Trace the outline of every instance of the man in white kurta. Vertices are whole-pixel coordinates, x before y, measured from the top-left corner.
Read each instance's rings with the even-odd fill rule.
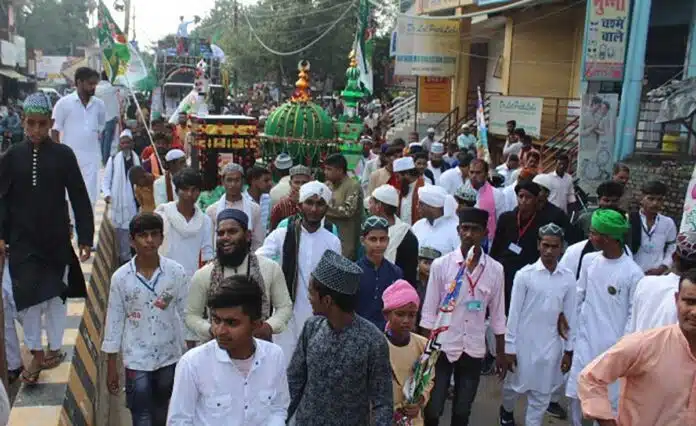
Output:
[[[94,210],[99,193],[98,175],[101,165],[101,154],[100,135],[105,125],[106,119],[106,108],[103,101],[94,96],[96,87],[99,81],[99,74],[94,70],[87,68],[79,68],[75,74],[76,90],[71,94],[60,99],[54,107],[52,115],[54,122],[52,133],[53,140],[69,146],[75,154]]]
[[[667,191],[667,187],[664,183],[657,181],[650,181],[643,186],[641,204],[639,215],[639,224],[641,228],[640,237],[640,247],[633,258],[647,275],[661,275],[668,271],[672,264],[672,255],[675,251],[675,245],[677,233],[677,229],[673,219],[660,213]]]
[[[460,245],[460,239],[457,230],[459,222],[456,212],[457,203],[455,199],[439,186],[429,185],[420,188],[418,193],[422,218],[412,226],[412,231],[418,239],[419,247],[430,247],[446,254],[458,249]]]
[[[291,282],[295,281],[294,288],[290,288],[290,294],[293,300],[293,315],[288,323],[286,331],[274,336],[274,342],[282,347],[287,363],[291,359],[306,320],[312,316],[313,312],[309,299],[309,285],[310,275],[313,271],[326,250],[331,250],[337,253],[341,253],[341,243],[338,237],[328,230],[323,222],[331,196],[331,192],[327,186],[317,181],[313,181],[305,184],[300,188],[299,197],[301,220],[299,228],[299,242],[296,255],[292,257],[296,263],[296,275],[290,278],[286,277],[287,284],[292,286]],[[284,227],[279,227],[267,236],[262,246],[257,250],[255,254],[274,260],[283,266],[284,262],[292,260],[283,255],[286,248],[285,241],[290,227],[294,230],[298,228],[293,222]]]
[[[450,195],[454,195],[457,190],[467,182],[469,174],[469,165],[473,159],[472,155],[465,151],[460,151],[457,155],[458,166],[449,169],[441,174],[438,185],[444,188]]]
[[[559,334],[557,325],[560,314],[564,314],[568,320],[570,331],[574,331],[576,307],[576,281],[571,271],[557,265],[563,245],[563,230],[558,225],[551,223],[539,229],[539,249],[541,256],[536,263],[526,266],[515,274],[505,340],[505,353],[510,361],[515,360],[512,372],[507,374],[503,387],[501,418],[501,425],[512,424],[511,419],[518,397],[524,393],[527,397],[527,406],[525,418],[525,426],[541,426],[547,408],[554,390],[561,384],[562,378],[560,372],[569,368],[572,355],[572,338],[566,343]]]
[[[631,321],[629,328],[629,332],[637,332],[669,325],[677,324],[677,307],[675,301],[675,295],[679,287],[680,275],[691,269],[696,268],[696,232],[684,232],[677,235],[677,247],[673,257],[672,270],[667,275],[653,276],[646,276],[639,281],[633,299]]]
[[[102,181],[101,189],[106,203],[110,205],[109,210],[110,219],[115,231],[119,249],[119,262],[124,263],[131,259],[129,225],[138,212],[138,209],[134,194],[133,187],[129,179],[129,170],[134,166],[140,166],[138,155],[133,153],[133,139],[131,131],[126,129],[120,134],[119,151],[114,155],[108,157]]]
[[[615,344],[626,332],[631,321],[630,317],[634,292],[638,282],[643,276],[641,269],[624,251],[623,238],[628,228],[627,221],[621,213],[610,209],[598,209],[592,215],[591,237],[593,245],[601,251],[588,254],[583,258],[577,288],[578,315],[575,336],[573,361],[566,387],[566,394],[571,400],[571,420],[573,426],[581,426],[582,414],[577,392],[577,382],[580,372],[595,358]],[[618,409],[618,383],[614,383],[610,388],[610,395],[614,409]]]

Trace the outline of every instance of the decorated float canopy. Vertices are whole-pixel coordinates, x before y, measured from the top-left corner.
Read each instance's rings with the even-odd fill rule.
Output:
[[[298,64],[299,75],[294,93],[289,101],[280,106],[267,117],[261,139],[265,160],[269,162],[282,151],[291,155],[294,164],[303,164],[310,167],[318,167],[323,159],[330,153],[338,151],[337,140],[333,120],[323,108],[311,101],[309,77],[310,63],[304,60]]]

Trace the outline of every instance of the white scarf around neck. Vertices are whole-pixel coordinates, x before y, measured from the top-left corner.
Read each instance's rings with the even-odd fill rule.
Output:
[[[138,212],[132,186],[125,170],[125,160],[123,152],[121,151],[111,157],[112,174],[111,172],[111,196],[112,200],[110,208],[110,219],[115,228],[120,229],[128,229],[129,224],[132,219]],[[131,153],[131,157],[133,160],[133,166],[140,166],[140,161],[138,156]]]
[[[390,226],[388,230],[389,239],[389,243],[384,255],[386,259],[393,263],[395,262],[396,257],[398,248],[403,240],[403,239],[410,229],[410,226],[399,218],[395,216],[395,221],[394,225]]]

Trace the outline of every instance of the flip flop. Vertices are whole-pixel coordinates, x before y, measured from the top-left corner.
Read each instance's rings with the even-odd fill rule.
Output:
[[[60,365],[64,361],[66,357],[66,353],[62,351],[58,351],[55,355],[45,357],[43,362],[41,365],[41,369],[46,370],[54,369]]]
[[[36,385],[38,381],[41,370],[40,368],[39,370],[38,370],[34,372],[29,372],[29,370],[23,370],[19,377],[19,378],[22,382],[23,383],[30,386]]]

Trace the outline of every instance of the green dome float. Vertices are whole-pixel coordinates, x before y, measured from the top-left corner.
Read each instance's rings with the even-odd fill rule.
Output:
[[[309,78],[310,63],[304,59],[298,65],[299,74],[295,90],[290,100],[279,107],[269,115],[265,123],[264,132],[260,137],[263,155],[266,161],[272,162],[279,153],[286,152],[293,158],[293,165],[302,164],[312,168],[318,168],[329,153],[338,152],[337,140],[333,121],[326,111],[320,106],[311,101]]]

